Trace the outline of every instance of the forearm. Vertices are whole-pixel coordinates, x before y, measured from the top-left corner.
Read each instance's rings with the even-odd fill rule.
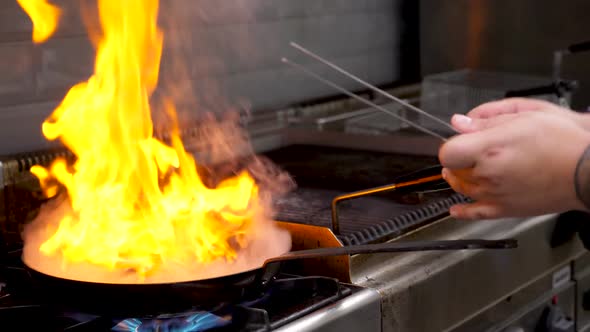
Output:
[[[590,131],[590,113],[574,113],[574,121],[580,125],[587,130]]]
[[[583,211],[590,212],[590,146],[587,146],[578,161],[575,171],[574,179],[576,196],[578,201],[577,204],[577,209]],[[590,131],[590,113],[581,113],[572,111],[572,119],[587,131]]]

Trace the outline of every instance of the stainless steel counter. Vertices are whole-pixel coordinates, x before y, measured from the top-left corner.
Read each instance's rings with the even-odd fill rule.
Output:
[[[353,257],[352,263],[353,281],[357,284],[378,290],[382,294],[383,331],[460,331],[462,325],[535,281],[552,273],[583,255],[585,251],[577,239],[553,249],[548,243],[555,224],[555,216],[550,215],[528,219],[517,219],[465,222],[448,218],[433,226],[405,238],[404,240],[415,239],[516,238],[519,242],[519,248],[505,251],[470,251],[435,253],[412,253],[386,257],[379,255]],[[499,323],[507,317],[497,317]]]
[[[357,293],[351,295],[342,300],[315,312],[303,318],[278,329],[277,331],[284,332],[310,332],[314,331],[333,332],[379,331],[381,328],[381,307],[380,303],[381,299],[377,291],[370,289],[364,289]]]

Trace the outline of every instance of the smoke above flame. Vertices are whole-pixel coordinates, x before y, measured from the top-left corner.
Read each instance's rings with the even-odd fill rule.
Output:
[[[261,166],[254,172],[243,169],[229,177],[225,176],[208,186],[194,158],[184,147],[173,100],[164,98],[163,108],[171,124],[167,141],[155,138],[151,99],[158,85],[164,35],[158,25],[159,0],[97,0],[101,34],[96,39],[96,55],[94,73],[89,80],[73,86],[64,99],[42,126],[43,135],[50,140],[60,140],[75,156],[74,163],[59,158],[49,167],[34,166],[31,171],[39,180],[47,196],[55,197],[63,186],[66,193],[46,207],[25,234],[25,262],[43,272],[68,278],[101,282],[158,282],[188,280],[238,272],[260,265],[267,258],[281,254],[289,249],[290,239],[270,218],[270,200],[252,174],[265,179]],[[34,25],[34,41],[43,42],[55,31],[60,10],[42,0],[18,0],[22,7],[29,15]],[[208,153],[214,155],[229,146],[222,135],[216,135],[214,142],[208,142]],[[218,133],[223,131],[220,123],[209,121],[210,131]],[[235,137],[234,133],[227,132],[227,137]]]

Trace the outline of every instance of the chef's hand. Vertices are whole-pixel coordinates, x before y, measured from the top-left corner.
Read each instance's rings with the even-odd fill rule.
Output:
[[[470,111],[467,116],[472,119],[491,119],[501,115],[514,115],[526,112],[540,112],[557,115],[572,120],[587,130],[590,130],[590,114],[582,114],[559,106],[549,102],[536,99],[518,98],[508,98],[503,100],[486,103],[479,106]],[[470,123],[465,122],[460,116],[453,119],[455,128],[460,132],[464,133],[478,130],[477,126],[481,123],[476,122]]]
[[[583,201],[590,203],[590,155],[583,156],[585,151],[590,144],[590,133],[559,110],[544,110],[541,104],[537,112],[495,112],[492,116],[486,117],[481,114],[490,114],[482,108],[474,110],[475,118],[455,116],[452,124],[464,133],[452,138],[440,148],[439,157],[444,167],[443,176],[455,190],[473,199],[476,203],[456,205],[451,208],[451,216],[462,219],[487,219],[491,218],[533,216],[570,210],[587,210]],[[575,175],[578,161],[582,160],[579,174]],[[581,195],[576,194],[576,180],[580,186]]]

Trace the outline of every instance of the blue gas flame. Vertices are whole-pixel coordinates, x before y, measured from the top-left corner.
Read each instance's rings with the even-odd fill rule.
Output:
[[[221,327],[229,324],[230,321],[207,312],[196,312],[179,316],[164,316],[152,319],[137,319],[133,318],[124,320],[118,323],[112,330],[116,332],[197,332],[203,332],[213,328]]]

